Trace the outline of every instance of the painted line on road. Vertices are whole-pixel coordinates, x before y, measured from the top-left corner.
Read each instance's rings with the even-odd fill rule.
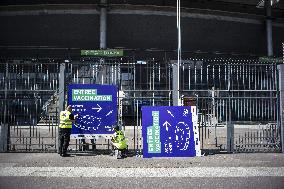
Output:
[[[109,168],[87,167],[0,167],[0,177],[15,176],[19,177],[23,176],[34,177],[261,177],[265,177],[269,176],[274,177],[284,177],[284,167],[201,167],[179,168]]]

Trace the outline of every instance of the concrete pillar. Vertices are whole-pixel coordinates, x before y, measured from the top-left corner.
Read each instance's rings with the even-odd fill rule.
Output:
[[[100,12],[100,49],[105,49],[107,47],[106,42],[107,23],[107,0],[101,0],[100,3],[101,7]]]
[[[266,19],[266,25],[267,41],[267,56],[273,56],[273,47],[272,30],[272,19],[271,15],[272,9],[271,4],[271,0],[265,0]]]
[[[282,153],[284,153],[284,64],[280,64],[279,66],[278,64],[279,81],[279,89],[280,93],[279,96],[280,108],[279,119],[280,128],[281,134],[280,132],[281,138]]]
[[[177,62],[176,62],[172,64],[173,72],[173,78],[172,82],[173,88],[172,98],[173,102],[173,106],[180,106],[181,102],[180,104],[179,84],[179,74],[180,76],[179,70],[181,59],[181,33],[180,16],[180,0],[177,0],[177,31],[178,35],[177,37],[178,41],[177,56]]]
[[[106,40],[107,40],[106,36],[107,30],[107,0],[101,0],[100,3],[101,8],[100,11],[100,49],[106,49],[107,47]],[[103,68],[100,72],[99,76],[96,81],[100,84],[106,84],[107,82],[107,67],[105,64]],[[104,60],[102,57],[100,60],[100,64],[104,64]]]

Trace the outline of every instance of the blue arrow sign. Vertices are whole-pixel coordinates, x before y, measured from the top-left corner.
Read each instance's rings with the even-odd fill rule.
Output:
[[[117,124],[117,87],[113,85],[107,85],[85,84],[70,84],[68,87],[68,104],[72,106],[73,114],[79,114],[79,118],[73,123],[71,136],[75,138],[94,138],[95,135],[100,134],[113,134],[113,126]]]
[[[143,147],[143,157],[149,158],[150,157],[189,157],[193,156],[200,155],[200,148],[198,134],[198,127],[193,125],[193,117],[197,118],[196,117],[196,107],[172,106],[171,107],[165,106],[155,107],[145,106],[142,109],[142,125]]]

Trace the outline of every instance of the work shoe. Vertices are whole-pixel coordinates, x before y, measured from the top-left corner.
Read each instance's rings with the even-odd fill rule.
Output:
[[[62,157],[70,157],[72,155],[68,154],[62,154]]]

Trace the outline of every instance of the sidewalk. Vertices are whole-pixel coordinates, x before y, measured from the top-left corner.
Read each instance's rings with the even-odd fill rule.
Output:
[[[0,189],[15,188],[26,188],[30,189],[35,188],[100,188],[143,188],[147,189],[154,188],[221,188],[236,188],[241,189],[245,188],[272,189],[276,188],[282,189],[284,185],[284,154],[276,153],[219,154],[201,157],[181,158],[154,158],[146,159],[139,157],[129,157],[125,159],[116,159],[107,155],[95,155],[79,154],[64,158],[55,153],[0,153]]]
[[[218,154],[199,157],[175,158],[152,158],[132,157],[128,157],[124,159],[115,159],[114,157],[106,155],[71,154],[71,157],[61,157],[56,153],[0,153],[0,166],[9,165],[19,167],[82,167],[125,168],[143,167],[146,168],[175,168],[198,167],[284,167],[284,153],[250,153],[228,154]]]

